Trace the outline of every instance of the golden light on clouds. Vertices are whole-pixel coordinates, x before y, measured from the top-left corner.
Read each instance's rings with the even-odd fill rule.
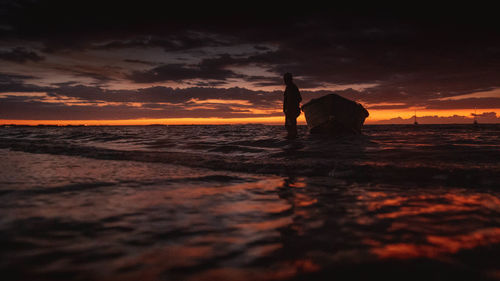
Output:
[[[365,123],[369,124],[375,122],[388,119],[400,117],[404,119],[410,118],[415,115],[415,109],[409,108],[407,109],[403,109],[373,110],[369,110],[370,116],[366,119]],[[417,117],[430,116],[446,117],[450,117],[456,115],[460,116],[464,116],[468,118],[473,118],[471,114],[474,113],[474,109],[445,109],[441,110],[429,109],[417,109],[416,111]],[[498,117],[500,109],[476,109],[476,114],[480,114],[488,112],[496,112]]]

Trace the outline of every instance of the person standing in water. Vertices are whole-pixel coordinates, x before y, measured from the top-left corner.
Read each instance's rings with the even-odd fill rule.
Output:
[[[296,119],[300,114],[300,102],[303,100],[297,86],[293,82],[293,78],[291,73],[285,73],[283,77],[286,88],[284,94],[283,111],[285,115],[285,127],[288,133],[287,138],[292,139],[297,137],[297,123]]]

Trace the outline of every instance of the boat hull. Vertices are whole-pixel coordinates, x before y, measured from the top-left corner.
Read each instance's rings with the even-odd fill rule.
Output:
[[[330,94],[319,98],[314,99],[302,106],[302,110],[304,113],[308,127],[311,133],[320,133],[341,134],[345,133],[352,134],[360,134],[365,120],[369,115],[368,111],[360,104],[335,94]]]

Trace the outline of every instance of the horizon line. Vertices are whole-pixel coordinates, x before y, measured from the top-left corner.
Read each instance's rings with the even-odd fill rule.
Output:
[[[125,126],[144,125],[220,125],[243,124],[256,124],[279,125],[284,124],[285,118],[282,116],[252,117],[234,117],[230,118],[216,117],[208,117],[204,118],[196,117],[170,118],[146,118],[124,119],[71,119],[67,120],[55,119],[10,119],[4,118],[0,119],[0,125],[28,125],[32,126],[43,125],[55,125],[59,126],[74,125],[99,126],[112,126],[121,125]],[[433,112],[428,112],[429,115],[420,116],[419,120],[421,124],[472,124],[477,114],[474,117],[465,115],[438,115]],[[406,116],[404,113],[396,117],[388,118],[388,114],[377,114],[378,116],[372,115],[365,120],[365,125],[413,124],[413,116]],[[480,115],[478,121],[482,124],[493,124],[500,123],[500,118],[497,114],[498,110],[488,111],[496,114],[493,119],[485,116],[484,120]],[[301,114],[297,120],[298,125],[306,125],[305,115]],[[452,118],[459,117],[459,120],[453,119],[444,120],[440,118]],[[430,120],[425,118],[435,118]]]
[[[0,127],[16,126],[23,127],[35,127],[39,126],[56,127],[88,127],[111,126],[217,126],[240,125],[253,125],[276,126],[284,126],[280,123],[268,123],[250,122],[245,123],[195,123],[173,124],[155,123],[133,124],[128,124],[124,123],[118,124],[87,124],[83,123],[65,124],[36,123],[30,124],[2,123],[0,123]],[[500,124],[500,122],[496,122],[470,123],[459,122],[441,123],[420,123],[416,125],[412,122],[406,123],[371,123],[363,124],[363,126],[372,126],[395,125],[409,125],[414,126],[425,125],[489,125]],[[296,125],[300,126],[308,126],[304,123],[298,124]]]

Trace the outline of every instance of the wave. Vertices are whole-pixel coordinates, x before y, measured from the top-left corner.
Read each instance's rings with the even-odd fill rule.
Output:
[[[134,161],[173,164],[196,168],[260,174],[271,174],[285,176],[317,176],[332,177],[344,180],[375,184],[380,183],[422,185],[430,183],[434,185],[447,185],[477,188],[497,188],[497,184],[500,180],[500,164],[494,159],[500,159],[500,152],[483,147],[468,147],[452,145],[421,146],[418,151],[402,148],[381,148],[364,138],[354,140],[340,139],[335,142],[316,140],[308,142],[283,142],[277,150],[265,152],[265,148],[254,148],[232,145],[223,145],[213,148],[189,151],[123,150],[71,144],[61,141],[55,141],[51,143],[34,142],[29,140],[9,139],[2,138],[0,142],[0,148],[33,153],[75,156],[103,160]],[[196,178],[192,180],[208,181],[212,178]],[[232,180],[218,177],[215,180]]]

